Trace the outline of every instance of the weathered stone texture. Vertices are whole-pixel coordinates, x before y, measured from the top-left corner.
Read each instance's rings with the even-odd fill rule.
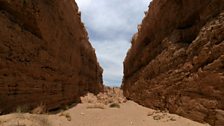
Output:
[[[132,46],[128,53],[124,63],[124,75],[122,88],[126,97],[146,106],[157,109],[168,110],[172,113],[176,113],[183,116],[197,121],[210,123],[212,125],[222,126],[224,121],[223,115],[224,109],[224,26],[224,0],[153,0],[145,17],[141,25],[139,25],[139,31],[134,36],[132,40]]]
[[[102,90],[102,70],[97,61],[94,49],[93,49],[88,40],[88,36],[83,24],[81,21],[77,6],[74,0],[0,0],[0,113],[14,111],[18,106],[30,109],[45,103],[48,109],[53,109],[63,105],[77,101],[81,95],[88,91],[96,93]]]

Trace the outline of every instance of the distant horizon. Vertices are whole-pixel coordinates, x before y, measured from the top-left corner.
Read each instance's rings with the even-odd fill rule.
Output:
[[[103,69],[103,77],[104,85],[112,87],[120,87],[122,83],[123,73],[123,62],[127,52],[131,45],[130,41],[133,35],[137,32],[137,27],[139,23],[140,25],[144,16],[144,11],[148,11],[148,6],[151,0],[131,0],[127,2],[124,2],[120,0],[112,0],[108,1],[102,0],[97,0],[97,2],[93,2],[93,0],[76,0],[79,7],[79,11],[81,11],[82,22],[84,23],[88,33],[91,44],[95,49],[98,61]]]

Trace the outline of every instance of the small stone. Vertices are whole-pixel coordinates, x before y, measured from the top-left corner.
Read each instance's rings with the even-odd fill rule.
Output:
[[[162,116],[158,115],[152,117],[154,118],[152,119],[157,120],[161,120],[162,118]]]
[[[174,117],[170,117],[171,122],[172,121],[176,121],[176,119]]]
[[[148,112],[147,116],[152,116],[154,113],[154,111],[150,112]]]

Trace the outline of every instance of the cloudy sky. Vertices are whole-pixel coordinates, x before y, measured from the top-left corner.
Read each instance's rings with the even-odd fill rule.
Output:
[[[103,68],[104,70],[103,77],[105,85],[112,86],[120,86],[122,81],[123,73],[123,61],[130,46],[130,41],[134,33],[137,32],[137,25],[141,23],[144,15],[144,11],[146,11],[151,0],[76,0],[77,3],[81,12],[82,19],[87,29],[92,46],[95,48],[98,60]]]

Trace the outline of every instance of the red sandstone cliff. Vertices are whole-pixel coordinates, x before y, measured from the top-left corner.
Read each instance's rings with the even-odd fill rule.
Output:
[[[132,42],[132,46],[128,53],[124,63],[124,75],[122,88],[124,89],[124,95],[128,98],[133,100],[145,106],[157,109],[168,110],[172,113],[176,113],[183,116],[197,121],[210,123],[211,125],[222,126],[224,125],[224,0],[153,0],[145,17],[142,23],[139,27],[138,33],[134,35]]]
[[[88,41],[87,33],[80,19],[80,13],[78,12],[78,8],[74,0],[0,0],[0,113],[5,112],[14,111],[18,107],[23,107],[30,109],[42,104],[46,105],[49,110],[57,107],[77,101],[81,95],[88,91],[95,93],[99,92],[102,88],[102,70],[97,61],[94,49],[92,47]]]

